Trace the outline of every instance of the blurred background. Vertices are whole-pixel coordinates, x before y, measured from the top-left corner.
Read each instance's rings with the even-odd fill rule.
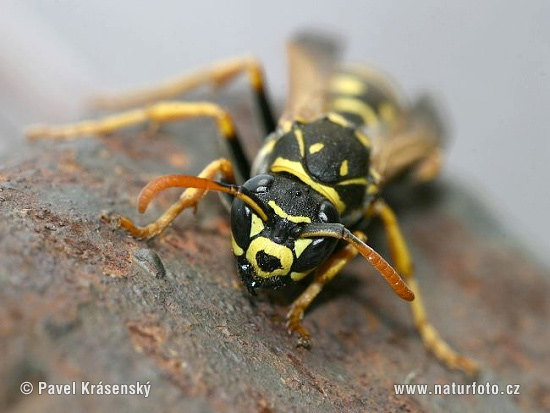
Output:
[[[477,1],[443,2],[435,0],[403,1],[288,1],[264,2],[241,0],[218,2],[208,0],[139,2],[128,0],[112,2],[82,2],[51,0],[3,0],[0,8],[0,154],[7,155],[23,143],[22,128],[29,123],[73,120],[83,116],[85,98],[99,91],[117,90],[154,83],[221,59],[253,53],[264,62],[271,96],[281,103],[286,93],[284,42],[293,33],[306,27],[320,28],[341,35],[346,41],[346,58],[355,61],[369,61],[390,73],[411,97],[425,90],[433,92],[444,102],[452,133],[445,173],[471,187],[539,257],[549,263],[550,239],[550,190],[547,180],[550,174],[550,19],[550,3],[546,1]]]

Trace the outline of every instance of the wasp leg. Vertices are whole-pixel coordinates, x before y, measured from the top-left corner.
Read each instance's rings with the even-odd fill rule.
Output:
[[[157,103],[147,107],[118,114],[99,119],[57,126],[35,126],[27,130],[27,138],[34,139],[68,140],[88,135],[105,135],[121,129],[148,121],[157,124],[168,122],[200,117],[210,117],[217,121],[219,131],[228,143],[239,171],[243,178],[248,179],[250,170],[250,163],[244,152],[238,137],[234,123],[229,113],[218,105],[207,102],[187,102],[167,101]]]
[[[147,238],[151,238],[161,233],[180,213],[189,208],[195,208],[207,191],[202,189],[188,188],[181,195],[178,201],[173,204],[154,222],[143,227],[137,226],[128,218],[123,216],[114,218],[118,220],[118,225],[124,228],[134,237],[140,239]],[[223,180],[229,183],[235,182],[232,164],[226,159],[222,158],[212,162],[204,168],[202,172],[198,175],[199,177],[212,180],[219,174],[222,176]]]
[[[302,326],[302,321],[305,311],[318,294],[321,292],[322,288],[338,274],[347,263],[357,255],[358,251],[353,245],[347,245],[330,256],[328,260],[320,266],[313,282],[307,288],[292,304],[287,315],[287,326],[289,334],[296,333],[299,335],[298,346],[309,348],[310,345],[310,333]],[[353,233],[364,242],[366,239],[366,235],[359,231]]]
[[[478,367],[477,363],[470,359],[459,354],[447,344],[428,320],[419,287],[414,275],[412,260],[398,224],[394,211],[384,202],[378,199],[373,206],[373,213],[381,218],[388,240],[391,255],[394,262],[396,270],[405,278],[410,289],[414,292],[415,298],[411,303],[412,312],[416,327],[421,337],[426,348],[430,351],[440,360],[451,369],[458,369],[470,374],[474,374],[478,371]]]
[[[100,96],[94,99],[92,103],[95,108],[113,110],[121,110],[152,103],[161,100],[174,98],[203,85],[211,84],[216,87],[222,86],[233,80],[240,74],[246,72],[248,81],[254,93],[256,102],[260,109],[263,125],[267,134],[275,130],[275,123],[271,106],[267,98],[262,66],[256,58],[246,57],[224,61],[165,82],[159,85],[135,90],[131,92]]]

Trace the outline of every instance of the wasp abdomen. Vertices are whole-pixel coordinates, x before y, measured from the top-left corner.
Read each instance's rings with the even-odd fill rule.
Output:
[[[400,91],[386,75],[368,66],[358,66],[338,72],[332,77],[329,87],[329,106],[330,110],[340,114],[355,125],[371,128],[395,128],[402,117],[406,105],[405,100]]]

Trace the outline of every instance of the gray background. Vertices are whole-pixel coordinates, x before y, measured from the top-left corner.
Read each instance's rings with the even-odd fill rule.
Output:
[[[0,8],[0,151],[6,152],[22,141],[21,128],[31,122],[72,120],[82,115],[82,100],[93,92],[149,84],[220,59],[247,54],[257,55],[265,64],[271,95],[281,101],[286,93],[284,41],[290,34],[304,27],[322,28],[341,34],[347,41],[347,58],[372,62],[392,75],[410,96],[424,90],[436,92],[446,105],[452,128],[446,173],[460,178],[476,190],[481,198],[499,213],[499,217],[549,263],[550,199],[547,178],[549,174],[550,136],[550,3],[546,1],[383,1],[276,1],[269,2],[237,0],[224,2],[200,1],[170,1],[140,2],[129,0],[104,2],[33,0],[29,1],[3,1]]]

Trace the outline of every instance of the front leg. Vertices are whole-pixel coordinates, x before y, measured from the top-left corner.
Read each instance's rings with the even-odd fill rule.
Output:
[[[189,188],[182,193],[178,201],[173,204],[154,222],[143,227],[137,226],[128,218],[123,216],[114,218],[118,220],[118,225],[124,228],[134,237],[140,239],[147,238],[151,238],[159,234],[167,228],[178,215],[186,209],[191,208],[195,208],[199,202],[206,194],[207,190],[194,188]],[[232,164],[226,159],[222,158],[212,162],[197,176],[211,180],[220,174],[225,182],[230,183],[235,182]]]
[[[302,325],[302,321],[305,311],[326,284],[334,278],[343,268],[347,263],[357,255],[358,251],[353,245],[347,245],[330,256],[318,269],[314,280],[307,288],[292,304],[287,315],[287,326],[289,334],[296,333],[299,335],[298,345],[309,349],[310,345],[311,336],[307,329]],[[353,234],[363,241],[366,241],[366,235],[359,231],[357,231]]]
[[[209,102],[190,102],[164,101],[146,107],[94,120],[89,120],[75,123],[56,126],[45,125],[33,126],[28,129],[26,134],[29,139],[69,140],[90,135],[106,135],[121,129],[140,124],[148,121],[156,125],[164,123],[202,117],[208,117],[216,121],[220,133],[228,145],[239,172],[244,179],[248,179],[250,171],[250,163],[242,147],[235,125],[229,112],[217,105]]]

